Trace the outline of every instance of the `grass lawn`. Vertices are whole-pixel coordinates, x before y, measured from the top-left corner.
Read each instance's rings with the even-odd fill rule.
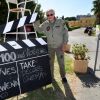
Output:
[[[74,72],[73,67],[73,61],[72,57],[68,56],[70,55],[65,54],[65,69],[67,73],[72,74]]]
[[[55,78],[55,82],[52,82],[54,83],[49,85],[45,87],[43,87],[41,88],[36,90],[29,93],[26,93],[19,96],[19,100],[75,100],[71,98],[73,98],[73,95],[68,84],[69,83],[63,84],[62,84],[59,72],[59,66],[58,68],[57,58],[55,61],[55,69],[54,71],[55,75],[54,73]],[[72,59],[69,55],[65,54],[65,68],[67,73],[72,74],[73,72],[72,63]],[[17,97],[12,97],[14,98],[6,99],[9,100],[17,100]]]

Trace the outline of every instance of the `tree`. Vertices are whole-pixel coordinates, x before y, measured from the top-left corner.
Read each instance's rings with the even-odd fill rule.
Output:
[[[93,3],[93,9],[90,11],[93,11],[95,16],[96,16],[96,24],[100,24],[100,0],[94,0]]]
[[[0,25],[4,23],[6,23],[7,15],[7,6],[5,0],[0,0],[1,4],[0,5]]]
[[[41,23],[42,22],[44,21],[44,13],[41,9],[41,5],[39,3],[37,6],[36,12],[38,13],[37,18],[38,21],[39,19]],[[35,2],[30,4],[29,2],[26,6],[28,6],[25,8],[31,9],[31,12],[33,12],[35,8],[36,3]]]
[[[70,21],[76,21],[76,17],[66,17],[65,20]]]
[[[4,23],[6,23],[7,16],[8,8],[7,7],[6,0],[0,0],[0,25]],[[40,10],[41,6],[39,3],[36,10],[38,13],[37,19],[40,19],[41,23],[44,19],[44,14],[42,10]],[[30,9],[32,10],[30,11],[33,11],[35,7],[36,3],[35,2],[33,3],[29,3],[25,6]],[[17,17],[16,13],[10,13],[10,20],[9,18],[10,21],[13,20],[17,19]],[[16,6],[12,5],[11,5],[12,8]]]

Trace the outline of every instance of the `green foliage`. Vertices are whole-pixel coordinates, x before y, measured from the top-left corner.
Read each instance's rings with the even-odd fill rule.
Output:
[[[94,0],[93,3],[93,7],[91,11],[93,11],[96,16],[96,24],[100,24],[100,0]]]
[[[82,60],[89,59],[89,57],[87,57],[86,52],[87,54],[88,50],[85,44],[74,44],[72,47],[72,53],[74,54],[74,58],[77,60]]]
[[[7,6],[5,0],[0,0],[1,3],[0,8],[0,25],[4,23],[6,23],[7,15]]]
[[[81,27],[76,26],[74,27],[69,27],[69,31],[71,31],[79,28]]]
[[[38,37],[45,37],[44,33],[41,32],[40,34],[39,32],[37,33]]]
[[[76,21],[76,17],[66,17],[65,20],[70,21]]]
[[[70,55],[65,54],[65,71],[70,74],[72,74],[74,72],[73,65],[73,60],[70,56]]]
[[[36,10],[37,13],[38,11],[37,20],[41,20],[39,21],[42,22],[44,21],[44,13],[41,9],[41,5],[39,3]],[[31,12],[33,12],[35,8],[36,3],[34,2],[33,4],[33,0],[31,4],[30,2],[28,3],[27,3],[26,7],[27,9],[31,9]]]

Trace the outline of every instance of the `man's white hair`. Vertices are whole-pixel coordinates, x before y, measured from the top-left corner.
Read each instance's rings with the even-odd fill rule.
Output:
[[[52,9],[50,9],[46,11],[46,15],[49,13],[47,12],[52,12],[55,16],[55,11]]]

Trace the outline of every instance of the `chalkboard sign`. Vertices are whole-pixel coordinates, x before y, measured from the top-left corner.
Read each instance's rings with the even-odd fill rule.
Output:
[[[13,96],[15,96],[26,92],[34,90],[43,86],[47,85],[51,83],[51,75],[50,68],[49,57],[47,47],[47,43],[41,38],[37,38],[33,40],[11,41],[10,41],[6,43],[0,45],[0,100],[5,100],[3,99],[9,98]]]

